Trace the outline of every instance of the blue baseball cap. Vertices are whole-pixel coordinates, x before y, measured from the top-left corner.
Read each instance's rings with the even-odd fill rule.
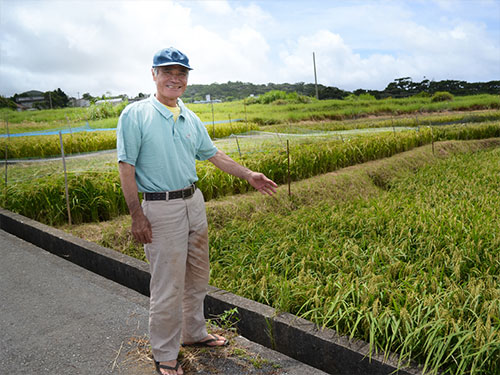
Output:
[[[180,65],[185,67],[190,70],[193,70],[190,66],[188,57],[174,47],[169,47],[171,48],[166,48],[159,51],[154,55],[153,62],[153,67],[165,66],[174,65]]]

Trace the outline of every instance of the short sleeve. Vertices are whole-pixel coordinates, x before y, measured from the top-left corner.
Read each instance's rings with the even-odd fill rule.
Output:
[[[207,130],[203,124],[198,119],[198,131],[199,137],[197,151],[195,156],[197,160],[206,160],[214,156],[217,152],[217,148],[213,143],[209,135]]]
[[[135,166],[140,149],[141,139],[141,133],[139,125],[130,112],[131,111],[124,110],[119,119],[117,127],[117,157],[119,161]]]

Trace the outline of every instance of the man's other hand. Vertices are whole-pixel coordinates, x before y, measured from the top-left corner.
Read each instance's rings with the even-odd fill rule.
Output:
[[[144,214],[138,214],[137,217],[132,217],[132,225],[131,229],[134,237],[137,241],[143,244],[150,243],[152,242],[152,230],[150,222]]]

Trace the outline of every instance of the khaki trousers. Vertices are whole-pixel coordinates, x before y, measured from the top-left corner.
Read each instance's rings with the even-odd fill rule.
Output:
[[[150,340],[155,360],[160,362],[174,360],[178,355],[181,337],[183,342],[197,342],[206,337],[207,333],[203,310],[203,303],[207,290],[209,275],[209,260],[207,223],[204,199],[201,192],[198,188],[192,197],[185,199],[176,199],[168,201],[142,201],[143,211],[152,225],[152,243],[145,245],[145,253],[150,265],[151,280],[150,285],[150,311],[149,322]]]

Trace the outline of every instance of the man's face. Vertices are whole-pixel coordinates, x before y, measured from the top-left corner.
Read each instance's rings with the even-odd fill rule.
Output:
[[[156,77],[153,70],[153,79],[157,87],[157,99],[167,105],[174,106],[178,98],[183,94],[186,89],[187,85],[189,72],[188,69],[180,65],[170,65],[172,66],[157,67],[158,71],[158,75]]]

